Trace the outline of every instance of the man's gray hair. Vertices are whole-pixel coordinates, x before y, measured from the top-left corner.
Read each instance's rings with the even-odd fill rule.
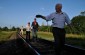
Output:
[[[61,6],[62,8],[62,4],[61,3],[57,3],[55,7],[57,6]]]

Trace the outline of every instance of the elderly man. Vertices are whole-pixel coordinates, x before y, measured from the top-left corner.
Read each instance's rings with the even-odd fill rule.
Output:
[[[42,18],[46,20],[47,21],[53,20],[52,21],[52,31],[54,38],[55,46],[55,50],[57,55],[60,55],[63,49],[64,49],[65,39],[65,35],[66,33],[64,28],[65,24],[65,21],[70,27],[71,22],[68,16],[65,12],[62,12],[62,4],[56,4],[55,8],[56,12],[54,12],[47,16],[37,15],[35,16],[38,18]]]

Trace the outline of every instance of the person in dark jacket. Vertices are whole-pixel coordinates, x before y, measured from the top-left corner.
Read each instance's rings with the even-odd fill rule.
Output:
[[[39,26],[37,20],[36,22],[36,18],[35,17],[34,22],[33,20],[31,27],[32,25],[32,37],[35,42],[37,39],[37,34],[38,28]]]

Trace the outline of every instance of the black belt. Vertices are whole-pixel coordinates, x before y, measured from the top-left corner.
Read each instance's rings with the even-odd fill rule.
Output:
[[[66,30],[63,28],[54,27],[52,27],[55,29]]]

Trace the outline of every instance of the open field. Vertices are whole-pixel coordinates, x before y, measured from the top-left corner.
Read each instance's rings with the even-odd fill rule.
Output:
[[[1,31],[0,34],[0,42],[3,41],[7,41],[10,37],[12,34],[13,33],[16,31]]]
[[[72,34],[66,34],[66,43],[69,44],[73,45],[78,47],[85,48],[85,35]],[[12,33],[16,32],[14,31],[10,31],[12,32],[7,31],[3,31],[1,32],[0,33],[0,42],[4,42],[8,40],[9,40],[10,37]],[[38,38],[41,38],[52,41],[54,40],[52,33],[48,32],[38,32]],[[24,37],[26,33],[24,31]],[[32,34],[31,33],[31,35],[32,35]]]
[[[66,43],[72,45],[82,48],[85,48],[85,35],[72,34],[66,34]],[[52,35],[52,33],[48,32],[38,32],[38,37],[41,38],[48,40],[53,41],[54,39]]]
[[[79,47],[84,48],[85,48],[85,35],[72,34],[66,34],[66,40],[65,38],[66,44],[68,44]],[[48,32],[38,32],[38,38],[42,38],[47,40],[52,41],[54,40],[52,33]],[[25,35],[25,32],[24,33]],[[31,33],[31,35],[32,35],[32,34]]]
[[[66,44],[68,44],[82,48],[85,48],[85,35],[72,34],[66,34]],[[48,32],[38,32],[38,38],[41,38],[52,41],[54,40],[52,33]],[[24,34],[25,34],[25,33],[24,32]]]

